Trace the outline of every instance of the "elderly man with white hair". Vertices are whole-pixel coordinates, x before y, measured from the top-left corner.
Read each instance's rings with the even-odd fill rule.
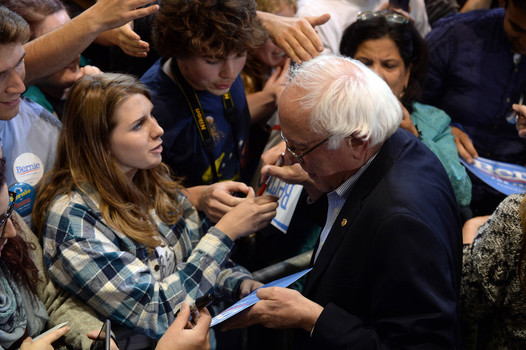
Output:
[[[461,226],[454,194],[446,173],[440,162],[429,149],[410,133],[398,127],[403,117],[399,102],[381,78],[357,61],[330,55],[323,55],[302,65],[286,88],[279,102],[279,113],[288,166],[280,167],[265,165],[262,170],[264,174],[278,177],[285,181],[304,184],[312,201],[328,199],[327,220],[312,258],[313,270],[308,274],[302,293],[279,287],[260,289],[257,294],[261,301],[226,325],[231,328],[259,324],[273,328],[298,328],[295,339],[295,349],[459,349],[459,327],[457,307],[461,261]]]

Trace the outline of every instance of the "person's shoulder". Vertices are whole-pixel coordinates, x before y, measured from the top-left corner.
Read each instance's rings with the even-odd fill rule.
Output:
[[[42,106],[51,113],[55,113],[53,107],[45,95],[39,87],[35,85],[32,85],[27,88],[26,92],[24,92],[23,96],[35,102],[36,102]]]
[[[439,160],[429,148],[411,133],[404,129],[399,128],[388,140],[385,144],[388,147],[387,151],[391,153],[391,159],[392,165],[389,171],[389,176],[394,177],[395,181],[399,181],[395,178],[402,176],[405,180],[410,182],[415,181],[419,184],[433,182],[437,185],[440,183],[443,185],[450,182],[448,176]],[[424,178],[426,181],[419,181]]]
[[[149,85],[152,85],[158,82],[162,76],[161,73],[162,73],[162,69],[161,60],[163,59],[158,59],[145,73],[140,77],[140,81],[151,89],[153,88]]]
[[[423,123],[427,125],[436,129],[442,129],[450,124],[451,120],[445,111],[434,106],[421,103],[415,101],[412,106],[413,108],[413,113],[411,113],[411,118],[418,123]]]
[[[56,215],[62,216],[66,215],[67,216],[73,215],[74,216],[82,216],[84,212],[91,211],[94,209],[98,210],[98,207],[93,198],[91,198],[89,194],[82,193],[79,189],[73,188],[70,193],[62,194],[57,195],[52,201],[50,207],[50,211]]]
[[[469,11],[465,13],[459,13],[450,15],[440,19],[434,24],[432,32],[447,30],[459,31],[466,27],[473,27],[474,29],[486,26],[491,23],[496,22],[502,22],[504,15],[504,9],[484,9]]]
[[[520,207],[523,200],[525,199],[526,193],[515,193],[517,194],[512,194],[505,198],[499,205],[496,210],[497,211],[503,211],[508,212],[513,211],[520,212]]]
[[[36,102],[24,97],[22,97],[20,101],[19,110],[18,116],[22,118],[17,120],[25,119],[23,118],[30,119],[36,121],[40,121],[44,124],[48,125],[57,130],[60,130],[62,124],[58,118],[52,114],[42,106]],[[16,122],[16,118],[12,119]]]

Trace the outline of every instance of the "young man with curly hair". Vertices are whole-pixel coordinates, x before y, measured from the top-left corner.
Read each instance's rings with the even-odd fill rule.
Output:
[[[255,0],[197,1],[167,0],[162,2],[153,24],[153,44],[162,57],[140,79],[153,91],[154,114],[165,133],[163,140],[163,159],[177,175],[185,178],[185,186],[196,186],[226,180],[244,180],[244,151],[246,147],[250,117],[240,73],[245,63],[247,51],[264,43],[267,38],[267,33],[257,16]]]

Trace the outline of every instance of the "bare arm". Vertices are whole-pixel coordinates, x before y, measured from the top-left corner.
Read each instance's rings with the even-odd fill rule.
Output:
[[[467,0],[464,5],[460,10],[459,12],[463,13],[466,12],[479,9],[489,9],[491,5],[491,0]]]
[[[277,109],[277,103],[286,83],[290,59],[287,59],[282,66],[277,67],[266,82],[262,90],[247,95],[247,101],[251,117],[251,124],[253,124],[267,121]]]
[[[104,31],[121,26],[135,19],[152,14],[158,10],[159,5],[153,5],[143,8],[138,8],[152,2],[152,0],[99,0],[97,3],[69,22],[53,31],[34,40],[25,45],[26,54],[25,58],[26,74],[25,83],[29,85],[41,78],[45,77],[64,67],[72,61],[86,48],[94,41],[96,37]]]
[[[463,240],[463,244],[472,244],[474,239],[475,238],[480,227],[487,221],[490,216],[486,215],[487,216],[482,216],[474,217],[466,221],[462,229]]]

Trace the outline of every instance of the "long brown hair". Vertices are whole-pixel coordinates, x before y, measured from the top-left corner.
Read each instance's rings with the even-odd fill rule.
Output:
[[[21,237],[22,231],[18,225],[17,222],[11,219],[16,231],[16,236],[8,239],[2,251],[0,259],[7,264],[8,269],[16,281],[24,286],[34,294],[36,291],[36,285],[39,280],[37,268],[30,256],[30,250],[35,250],[36,247],[32,244],[27,242]],[[4,158],[0,158],[0,190],[6,184],[5,175],[6,162]]]
[[[110,147],[110,135],[116,125],[115,112],[128,97],[135,94],[141,94],[151,99],[150,91],[134,77],[122,74],[106,74],[92,76],[86,76],[76,82],[72,88],[65,107],[64,122],[58,141],[57,160],[53,168],[43,179],[36,199],[33,220],[41,235],[45,220],[45,216],[55,198],[61,195],[68,195],[75,189],[86,192],[87,187],[100,196],[100,212],[109,225],[141,244],[151,247],[159,246],[157,227],[148,213],[149,209],[153,208],[164,223],[170,225],[176,223],[180,216],[180,205],[177,199],[180,188],[179,183],[173,180],[167,166],[163,164],[151,169],[139,169],[131,181],[118,167],[114,158],[109,151]]]

